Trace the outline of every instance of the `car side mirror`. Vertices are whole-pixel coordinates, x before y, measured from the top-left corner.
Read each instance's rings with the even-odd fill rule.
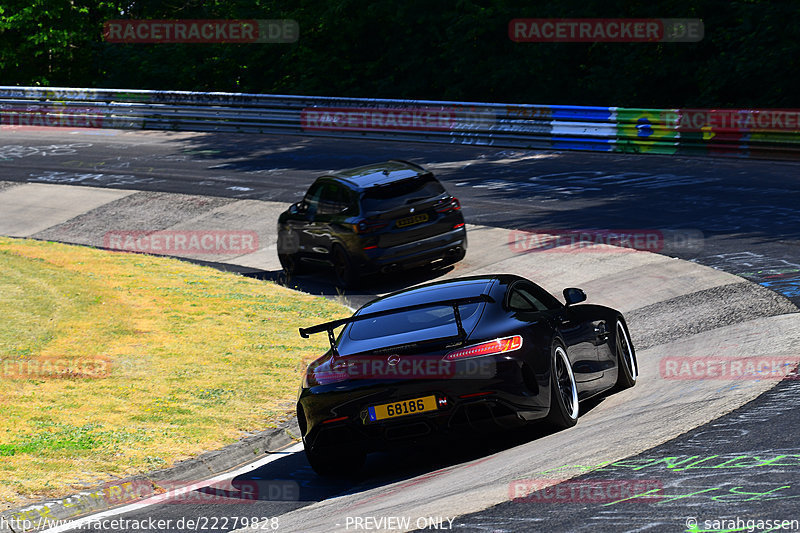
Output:
[[[296,203],[290,206],[290,211],[294,214],[305,214],[307,211],[307,205],[304,200]]]
[[[567,306],[571,305],[585,301],[587,297],[585,293],[582,289],[578,288],[565,288],[563,291],[564,298]]]

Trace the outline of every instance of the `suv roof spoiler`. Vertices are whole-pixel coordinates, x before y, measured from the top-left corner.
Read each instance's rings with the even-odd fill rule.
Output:
[[[335,344],[335,337],[333,331],[338,327],[350,323],[429,307],[440,306],[452,306],[458,330],[458,338],[461,340],[465,339],[467,335],[464,329],[459,309],[459,306],[474,303],[484,302],[493,303],[495,300],[487,294],[480,294],[482,295],[454,299],[442,300],[426,303],[400,307],[361,315],[355,315],[348,318],[340,319],[324,323],[307,328],[299,328],[300,336],[307,339],[311,334],[327,331],[330,344],[334,356],[339,356]]]
[[[419,170],[420,171],[424,173],[430,173],[425,168],[415,163],[406,160],[400,159],[391,159],[390,162],[399,162]]]

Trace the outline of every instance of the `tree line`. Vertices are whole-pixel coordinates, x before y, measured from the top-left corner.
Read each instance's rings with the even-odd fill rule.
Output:
[[[211,91],[494,102],[671,108],[680,107],[797,108],[800,80],[796,63],[800,55],[800,3],[786,0],[720,0],[647,2],[615,0],[568,0],[560,2],[497,0],[164,0],[116,0],[90,1],[6,0],[0,7],[0,84]],[[517,18],[700,18],[706,31],[702,41],[695,43],[517,43],[508,38],[508,22]],[[115,19],[293,19],[299,24],[299,40],[286,44],[125,44],[106,42],[102,35],[104,22]]]

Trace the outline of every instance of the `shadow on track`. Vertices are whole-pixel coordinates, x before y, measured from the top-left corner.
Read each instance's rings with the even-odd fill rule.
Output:
[[[210,267],[223,271],[236,273],[251,278],[273,282],[283,286],[310,294],[322,296],[333,299],[352,308],[357,308],[380,295],[408,288],[412,286],[435,280],[451,271],[454,266],[449,266],[439,269],[419,268],[382,275],[376,275],[364,278],[357,288],[344,290],[336,286],[332,270],[320,268],[309,273],[288,278],[282,270],[265,270],[224,263],[211,262],[193,259],[178,258],[192,263]]]
[[[369,454],[363,467],[347,476],[338,478],[318,476],[311,468],[302,452],[289,454],[262,467],[233,479],[233,486],[240,489],[243,498],[251,498],[247,491],[255,492],[255,499],[261,501],[274,499],[286,482],[296,483],[294,496],[305,505],[344,494],[357,494],[372,489],[453,468],[466,468],[472,463],[499,452],[534,441],[554,432],[549,428],[534,425],[519,430],[487,435],[471,435],[467,438],[436,438],[424,443],[410,441],[407,447]]]
[[[409,442],[406,446],[395,447],[391,450],[368,454],[365,464],[361,469],[343,477],[323,477],[316,474],[308,463],[303,452],[291,453],[258,469],[233,479],[233,486],[239,488],[244,496],[261,500],[281,500],[280,495],[291,495],[304,505],[345,494],[357,494],[373,489],[423,476],[434,476],[439,472],[452,469],[466,468],[492,455],[524,445],[555,433],[554,429],[544,424],[532,424],[522,428],[491,433],[467,433]],[[602,397],[581,403],[581,416],[603,402]]]

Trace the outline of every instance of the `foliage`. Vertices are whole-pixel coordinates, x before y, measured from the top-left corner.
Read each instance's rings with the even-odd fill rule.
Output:
[[[798,107],[798,70],[790,67],[800,54],[800,26],[788,23],[799,18],[800,4],[788,1],[750,0],[712,0],[644,2],[621,0],[566,0],[562,2],[520,2],[512,0],[321,0],[287,1],[122,0],[52,2],[11,0],[0,8],[0,79],[5,84],[160,89],[211,90],[265,93],[505,102],[656,107]],[[539,18],[560,17],[703,18],[706,38],[698,43],[514,43],[506,31],[511,18]],[[292,44],[113,44],[102,40],[103,21],[116,18],[155,19],[295,19],[300,25],[300,41]]]

